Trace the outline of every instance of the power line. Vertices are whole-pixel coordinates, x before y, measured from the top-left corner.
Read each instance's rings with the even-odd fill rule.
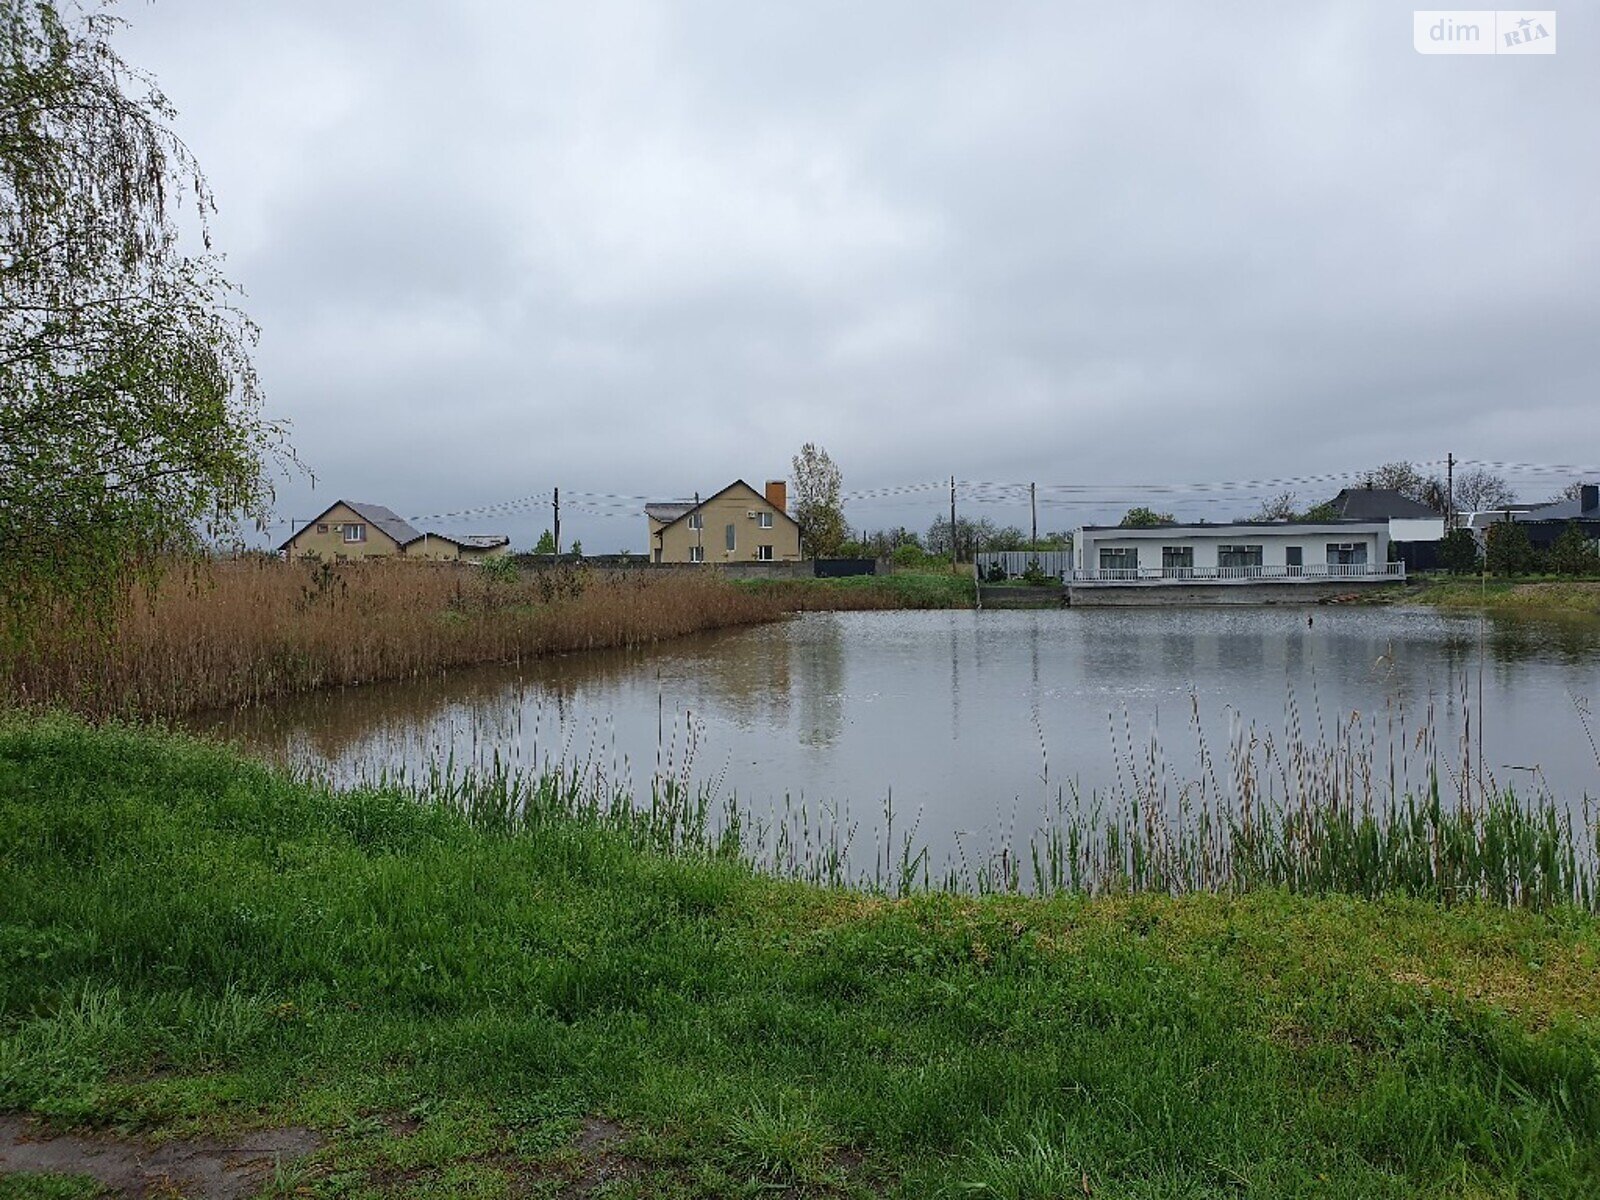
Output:
[[[1287,490],[1359,482],[1372,476],[1372,469],[1252,479],[1200,481],[1181,483],[1039,483],[956,479],[957,498],[976,505],[1023,505],[1036,496],[1037,504],[1050,508],[1111,506],[1156,496],[1185,499],[1192,504],[1231,503]],[[1455,469],[1474,468],[1495,472],[1511,481],[1600,476],[1600,466],[1465,459],[1455,461]],[[649,495],[569,489],[567,511],[597,518],[637,517],[642,505],[655,499]],[[441,521],[517,516],[550,509],[550,491],[479,505],[409,517],[412,522]],[[841,502],[863,504],[892,501],[940,492],[950,484],[943,479],[858,488],[841,493]],[[1449,467],[1447,458],[1411,463],[1418,469]],[[273,528],[293,524],[289,519],[271,522]]]

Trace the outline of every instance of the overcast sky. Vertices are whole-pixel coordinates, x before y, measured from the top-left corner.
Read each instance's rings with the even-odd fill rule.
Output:
[[[960,479],[1110,485],[1097,501],[1042,509],[1040,526],[1059,529],[1121,513],[1135,484],[1251,480],[1350,472],[1393,458],[1593,464],[1600,460],[1599,84],[1594,9],[1562,8],[1556,56],[1419,56],[1412,47],[1411,6],[1385,2],[1179,4],[781,3],[607,4],[162,0],[121,5],[123,56],[157,76],[218,197],[217,241],[262,333],[258,361],[271,413],[292,421],[294,444],[317,478],[281,488],[279,516],[307,518],[338,497],[381,502],[412,518],[564,490],[564,530],[591,551],[644,550],[645,520],[632,500],[598,502],[579,493],[666,498],[789,474],[789,458],[809,439],[831,451],[851,491]],[[848,505],[852,525],[926,525],[948,500],[934,491]],[[455,532],[505,532],[526,546],[549,521],[543,509],[427,523]],[[1240,516],[1248,499],[1166,496],[1182,517]],[[991,504],[968,511],[1025,525],[1027,510]],[[1565,480],[1527,476],[1519,490],[1541,499]],[[1310,503],[1338,484],[1298,488]]]

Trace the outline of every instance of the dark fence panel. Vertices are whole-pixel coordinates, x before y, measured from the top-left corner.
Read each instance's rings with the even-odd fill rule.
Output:
[[[832,578],[852,576],[873,575],[877,574],[877,560],[873,558],[847,558],[825,559],[813,559],[814,575],[820,578]]]
[[[1437,540],[1423,542],[1402,542],[1391,543],[1396,560],[1404,563],[1409,573],[1440,571],[1440,544]]]

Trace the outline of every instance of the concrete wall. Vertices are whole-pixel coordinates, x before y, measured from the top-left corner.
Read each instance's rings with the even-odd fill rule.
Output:
[[[811,560],[792,559],[784,561],[762,562],[729,562],[718,567],[718,572],[731,579],[814,579],[814,567]]]
[[[1401,580],[1380,578],[1318,582],[1223,584],[1197,584],[1181,586],[1095,584],[1068,588],[1068,604],[1073,607],[1122,606],[1158,606],[1175,607],[1205,605],[1297,605],[1314,604],[1380,587],[1399,585]]]
[[[1388,540],[1387,525],[1363,524],[1342,527],[1337,525],[1274,528],[1270,526],[1214,526],[1202,530],[1191,527],[1140,529],[1078,530],[1074,546],[1074,562],[1078,569],[1093,570],[1100,568],[1099,551],[1103,548],[1138,548],[1140,569],[1161,569],[1164,546],[1187,546],[1193,548],[1193,568],[1217,568],[1220,545],[1261,545],[1263,567],[1285,567],[1288,547],[1300,546],[1305,566],[1326,564],[1328,543],[1366,543],[1369,565],[1387,562]]]
[[[325,560],[398,557],[402,550],[393,539],[341,502],[335,505],[315,522],[298,531],[285,548],[290,558],[314,555]],[[365,540],[361,542],[347,542],[341,526],[364,526]]]
[[[757,563],[761,546],[770,546],[772,562],[797,562],[801,559],[799,529],[793,520],[753,489],[741,484],[702,504],[698,511],[703,519],[703,529],[692,528],[688,516],[666,525],[651,520],[650,558],[661,563],[690,563],[693,546],[703,546],[705,564]],[[771,528],[762,528],[758,513],[771,516]],[[733,528],[734,549],[727,549],[728,526]]]

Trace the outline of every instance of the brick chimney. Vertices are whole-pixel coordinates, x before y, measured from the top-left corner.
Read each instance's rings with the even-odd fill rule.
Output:
[[[765,500],[780,512],[787,512],[787,486],[785,480],[768,480],[765,484]]]

